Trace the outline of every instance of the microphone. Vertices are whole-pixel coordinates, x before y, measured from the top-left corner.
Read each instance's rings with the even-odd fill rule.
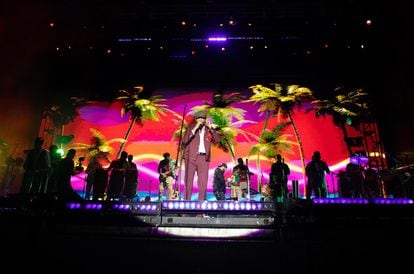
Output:
[[[195,132],[200,131],[203,127],[203,126],[206,124],[202,123],[197,127],[195,127]]]
[[[206,123],[204,122],[200,124],[198,128],[198,130],[200,130],[204,127]]]

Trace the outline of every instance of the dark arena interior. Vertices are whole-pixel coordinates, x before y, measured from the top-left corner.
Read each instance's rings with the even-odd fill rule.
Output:
[[[414,119],[412,86],[413,34],[409,1],[380,2],[376,1],[260,0],[252,1],[180,0],[176,1],[118,0],[6,1],[0,3],[0,222],[1,266],[5,272],[68,273],[209,273],[221,272],[267,273],[348,273],[401,272],[411,268],[411,248],[414,243]]]

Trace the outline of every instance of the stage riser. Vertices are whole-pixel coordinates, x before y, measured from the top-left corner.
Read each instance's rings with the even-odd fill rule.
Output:
[[[193,226],[200,227],[198,226],[217,227],[261,227],[272,226],[275,224],[275,220],[272,216],[264,217],[240,217],[236,216],[218,217],[212,217],[162,217],[160,226]]]

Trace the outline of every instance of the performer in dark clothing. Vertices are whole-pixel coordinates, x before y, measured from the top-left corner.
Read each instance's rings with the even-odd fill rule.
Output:
[[[250,178],[251,173],[250,172],[248,167],[244,162],[242,158],[237,158],[238,163],[237,165],[233,167],[234,183],[237,200],[241,201],[243,197],[250,199],[250,197],[247,197],[248,190]]]
[[[287,188],[288,176],[290,173],[290,169],[288,165],[284,162],[281,155],[277,153],[276,158],[276,162],[271,165],[270,181],[269,182],[270,194],[273,201],[278,202],[286,201],[288,189]]]
[[[213,183],[213,188],[214,194],[217,200],[226,200],[226,195],[225,197],[226,189],[226,183],[224,175],[225,170],[226,172],[227,167],[226,163],[222,163],[215,169]]]
[[[176,174],[176,170],[177,166],[175,160],[171,159],[170,154],[171,153],[165,152],[163,155],[164,158],[159,162],[158,167],[159,178],[159,182],[158,201],[162,201],[163,194],[166,188],[167,190],[166,200],[171,200],[175,198],[174,194],[173,183]]]
[[[106,153],[99,152],[90,157],[85,173],[87,174],[85,181],[85,199],[89,200],[92,189],[93,191],[93,199],[104,199],[105,194],[108,183],[108,170],[103,168],[103,163],[110,162],[107,157]]]
[[[195,173],[197,172],[198,182],[198,200],[206,200],[207,188],[209,165],[211,157],[211,147],[212,143],[219,143],[220,138],[210,121],[206,121],[206,114],[203,112],[197,112],[194,117],[195,122],[190,124],[187,129],[183,139],[183,144],[185,147],[185,157],[184,155],[186,169],[185,180],[185,200],[191,200]]]
[[[319,151],[315,151],[312,157],[312,161],[307,164],[306,169],[306,175],[308,179],[306,190],[306,196],[309,200],[313,191],[316,198],[323,197],[327,197],[327,189],[326,182],[325,173],[330,174],[330,170],[326,162],[321,159],[321,155]]]
[[[56,169],[58,165],[58,163],[62,160],[62,156],[58,151],[58,146],[54,144],[53,144],[49,146],[49,152],[51,168],[49,169],[49,173],[48,186],[45,193],[49,193],[57,191],[58,185],[57,187],[58,182],[56,180]]]
[[[23,181],[20,192],[23,193],[45,193],[47,188],[49,173],[51,165],[50,160],[50,156],[48,150],[43,148],[44,139],[40,137],[36,137],[34,145],[34,148],[28,151],[28,153],[23,164],[24,171]]]
[[[55,177],[56,181],[57,193],[59,197],[66,200],[82,199],[74,190],[71,185],[71,176],[81,173],[84,170],[80,168],[75,168],[73,158],[75,157],[76,151],[75,149],[70,149],[67,154],[65,158],[61,159],[57,165],[55,171],[56,169]]]
[[[120,199],[123,192],[125,176],[126,170],[128,166],[127,160],[128,154],[125,150],[121,154],[120,158],[111,162],[110,166],[108,167],[108,171],[110,171],[109,181],[107,193],[107,199],[111,200],[116,199]]]
[[[342,188],[346,190],[350,189],[349,190],[349,192],[344,191],[346,195],[343,196],[347,197],[358,198],[364,197],[364,171],[361,165],[358,165],[351,162],[347,164],[345,172],[346,172],[347,178],[348,179],[347,186]]]
[[[133,161],[133,155],[128,155],[127,160],[127,167],[125,175],[125,186],[123,195],[125,196],[127,200],[129,200],[133,199],[136,195],[138,183],[138,171],[137,166]]]

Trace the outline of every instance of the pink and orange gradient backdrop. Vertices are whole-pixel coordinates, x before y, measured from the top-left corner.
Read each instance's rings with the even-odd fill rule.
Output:
[[[158,188],[158,179],[157,166],[164,152],[169,152],[175,160],[177,154],[178,140],[173,138],[173,133],[180,128],[181,120],[168,111],[159,122],[146,121],[141,125],[135,125],[125,146],[124,150],[133,155],[139,170],[139,177],[138,192],[150,193],[155,194]],[[330,116],[316,118],[313,112],[305,113],[304,109],[296,109],[293,116],[303,144],[306,164],[310,159],[315,150],[320,151],[323,158],[334,172],[344,169],[349,160],[348,154],[341,129],[334,124]],[[93,128],[101,132],[108,141],[114,138],[123,138],[129,126],[128,116],[121,117],[121,103],[116,101],[111,103],[96,102],[80,108],[78,117],[75,121],[64,128],[64,135],[72,134],[76,137],[67,147],[74,143],[83,143],[90,144],[92,135],[89,129]],[[167,100],[163,103],[181,117],[185,112],[186,120],[191,115],[190,111],[195,106],[203,105],[205,101],[212,102],[214,89],[186,89],[159,89],[153,94],[162,96]],[[250,150],[254,143],[250,143],[242,136],[237,136],[237,143],[235,147],[236,158],[249,159],[248,164],[250,169],[254,174],[251,178],[251,187],[257,191],[259,176],[264,184],[268,183],[271,160],[261,158],[260,170],[256,163],[257,156],[248,156]],[[255,123],[246,123],[240,128],[258,136],[263,128],[265,116],[257,111],[259,105],[251,103],[238,103],[230,106],[245,109],[245,119],[255,121]],[[292,180],[299,180],[300,194],[303,195],[303,181],[301,162],[297,146],[292,146],[294,154],[282,153],[283,158],[290,167],[289,186]],[[212,193],[212,175],[215,168],[224,161],[229,167],[225,174],[230,177],[230,172],[234,165],[230,153],[226,153],[217,148],[213,148],[210,166],[210,177],[207,190]],[[327,175],[329,194],[337,193],[338,189],[336,175]],[[84,173],[73,177],[72,184],[75,189],[81,191],[84,186]],[[268,128],[272,128],[281,121],[276,117],[272,117],[269,122]],[[115,142],[113,144],[114,153],[109,157],[114,160],[121,143]],[[289,140],[296,141],[290,125],[284,133],[290,135]],[[178,177],[178,181],[183,191],[183,177]],[[251,95],[250,91],[239,91],[247,97]],[[78,152],[76,157],[85,156]],[[197,192],[197,185],[193,191]],[[185,169],[181,168],[182,175]],[[86,159],[84,165],[88,164]]]

